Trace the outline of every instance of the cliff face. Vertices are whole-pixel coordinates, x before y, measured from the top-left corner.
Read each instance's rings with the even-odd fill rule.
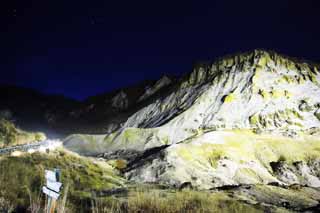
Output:
[[[198,64],[191,73],[147,103],[130,116],[110,134],[102,135],[72,135],[65,140],[65,146],[69,149],[85,155],[97,155],[110,159],[119,159],[127,161],[127,168],[122,170],[129,179],[145,182],[159,182],[177,185],[189,182],[194,186],[201,188],[247,183],[262,183],[277,182],[282,184],[303,183],[312,186],[320,186],[319,174],[320,140],[318,135],[320,126],[319,114],[320,110],[320,79],[319,66],[302,62],[282,56],[276,53],[259,50],[251,52],[227,57],[220,59],[211,64]]]
[[[255,52],[223,59],[208,66],[202,66],[195,68],[188,78],[180,82],[180,87],[169,95],[160,99],[134,114],[125,123],[124,127],[152,128],[162,126],[165,122],[170,129],[174,129],[173,137],[178,141],[184,139],[188,134],[185,130],[214,129],[254,128],[264,130],[276,130],[281,131],[306,129],[319,126],[320,122],[316,115],[319,108],[319,82],[320,78],[318,69],[307,64],[296,63],[279,55],[262,51]]]

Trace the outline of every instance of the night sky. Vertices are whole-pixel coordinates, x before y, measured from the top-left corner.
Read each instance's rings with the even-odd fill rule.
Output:
[[[306,0],[257,0],[253,1],[239,0],[203,1],[199,0],[191,1],[158,1],[82,0],[4,0],[1,4],[1,36],[0,83],[31,87],[46,93],[59,93],[69,97],[80,99],[99,93],[134,84],[146,79],[156,79],[164,74],[179,75],[191,71],[193,62],[211,60],[227,54],[259,48],[272,49],[284,54],[296,57],[301,57],[320,62],[320,5],[319,0],[310,1]]]

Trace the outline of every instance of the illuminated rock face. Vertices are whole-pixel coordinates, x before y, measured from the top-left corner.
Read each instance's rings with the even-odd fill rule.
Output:
[[[318,162],[320,156],[319,149],[311,142],[318,139],[310,134],[317,134],[320,127],[320,77],[319,68],[312,64],[300,63],[272,52],[258,50],[247,53],[223,58],[211,64],[198,64],[191,73],[177,83],[175,87],[154,101],[147,104],[128,118],[119,129],[111,134],[102,136],[94,136],[76,135],[68,137],[65,142],[65,147],[83,154],[95,154],[107,152],[104,157],[123,158],[127,159],[129,167],[126,171],[127,178],[147,182],[163,182],[175,185],[185,182],[190,182],[197,187],[208,188],[216,186],[245,183],[265,183],[270,182],[293,183],[295,179],[304,180],[308,185],[318,186],[319,171],[315,171],[312,165],[307,165],[306,156],[312,153],[313,158],[310,162]],[[302,167],[307,169],[297,169],[290,175],[285,169],[281,170],[284,175],[293,176],[286,181],[284,177],[278,177],[270,166],[271,162],[281,161],[281,156],[284,151],[275,145],[271,147],[266,142],[265,147],[260,146],[261,141],[287,141],[291,142],[286,146],[299,147],[292,155],[297,158],[288,155],[283,165],[290,167],[299,161],[305,162]],[[244,141],[255,142],[249,146],[256,147],[250,158],[242,160],[234,159],[235,156],[247,155],[245,147],[238,148]],[[228,137],[238,138],[230,148],[228,156],[209,154],[229,143]],[[300,148],[304,149],[303,145],[308,147],[309,154],[300,155]],[[250,130],[250,136],[231,131]],[[136,162],[140,161],[139,166],[131,167],[130,161]],[[262,160],[258,157],[261,153],[269,156]],[[180,150],[199,150],[192,154]],[[135,156],[125,156],[129,153],[137,152]],[[148,150],[152,155],[145,159]],[[286,137],[281,140],[277,137]],[[149,151],[155,148],[155,152]],[[259,136],[268,135],[264,138]],[[265,149],[270,151],[264,153]]]
[[[196,188],[207,189],[228,185],[251,184],[263,184],[276,183],[283,185],[299,184],[314,187],[320,187],[320,141],[319,136],[305,136],[301,138],[290,138],[265,134],[258,135],[248,130],[223,130],[205,133],[186,142],[169,146],[153,156],[152,161],[147,158],[143,158],[128,167],[125,174],[128,179],[140,182],[150,182],[174,185],[179,186],[187,182]],[[108,154],[104,157],[108,158]]]
[[[180,83],[180,88],[165,97],[137,112],[127,120],[124,127],[135,127],[152,128],[161,126],[174,131],[169,135],[179,141],[190,135],[185,131],[198,129],[225,128],[229,129],[238,128],[255,128],[265,130],[286,130],[290,129],[297,130],[319,127],[320,123],[314,114],[318,110],[320,101],[320,76],[317,69],[306,64],[298,64],[274,54],[262,51],[256,51],[245,55],[236,56],[229,59],[223,59],[209,66],[202,66],[194,70],[189,77]],[[303,102],[307,106],[300,106]]]

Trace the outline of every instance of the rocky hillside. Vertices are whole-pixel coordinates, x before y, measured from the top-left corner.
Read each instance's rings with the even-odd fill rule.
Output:
[[[288,184],[298,183],[320,188],[320,139],[319,135],[320,121],[320,74],[318,65],[297,60],[269,51],[256,50],[246,53],[224,57],[210,64],[200,64],[194,67],[192,72],[174,84],[162,88],[158,94],[149,90],[150,97],[116,122],[116,126],[101,135],[72,135],[65,140],[65,147],[80,154],[98,156],[110,159],[126,161],[126,167],[121,170],[128,179],[144,182],[162,183],[179,186],[188,184],[198,188],[209,188],[227,185],[267,183]],[[125,93],[121,93],[109,100],[121,109],[128,106]],[[167,85],[162,83],[157,85]]]

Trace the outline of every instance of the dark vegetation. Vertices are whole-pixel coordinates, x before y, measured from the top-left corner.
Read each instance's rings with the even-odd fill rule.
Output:
[[[146,87],[151,86],[156,82],[148,80],[136,85],[114,91],[92,96],[83,101],[78,101],[59,95],[51,95],[43,94],[32,89],[18,87],[14,86],[0,85],[0,96],[1,100],[0,107],[0,112],[9,110],[17,124],[23,129],[27,131],[38,131],[43,132],[50,137],[63,137],[72,134],[80,133],[85,134],[100,134],[108,132],[108,124],[112,123],[116,126],[125,120],[135,112],[166,93],[168,88],[171,88],[173,84],[165,87],[161,89],[150,97],[143,101],[137,102],[138,98],[144,94]],[[121,91],[126,93],[128,100],[128,108],[122,109],[116,108],[111,105],[111,99]]]

